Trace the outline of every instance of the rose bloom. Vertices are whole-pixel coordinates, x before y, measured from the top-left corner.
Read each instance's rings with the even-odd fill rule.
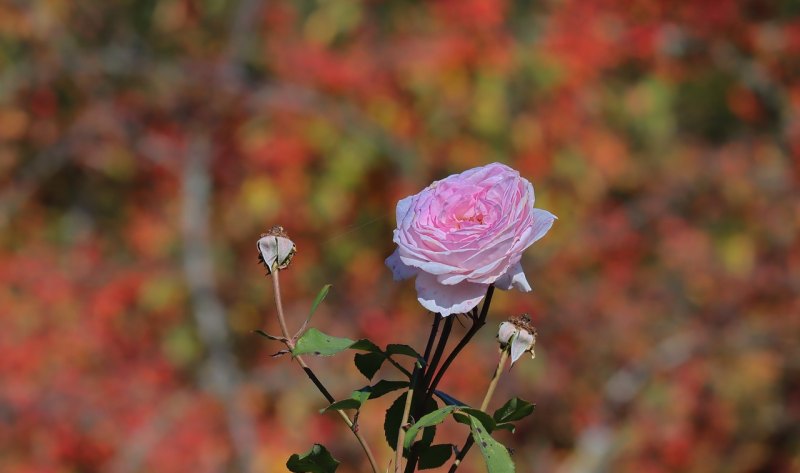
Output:
[[[547,233],[556,217],[548,211],[534,208],[534,190],[532,184],[510,167],[498,163],[494,163],[457,174],[435,182],[419,193],[399,201],[396,210],[397,226],[392,237],[398,248],[386,261],[396,281],[416,276],[416,288],[419,302],[427,309],[445,316],[467,312],[476,307],[486,293],[490,283],[500,289],[507,290],[513,287],[525,292],[532,290],[520,264],[522,252]]]

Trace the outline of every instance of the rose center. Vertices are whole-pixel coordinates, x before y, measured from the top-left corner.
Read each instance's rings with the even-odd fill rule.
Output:
[[[479,224],[479,225],[484,223],[484,215],[481,213],[477,213],[472,215],[454,215],[453,220],[456,228],[461,229],[463,224]]]

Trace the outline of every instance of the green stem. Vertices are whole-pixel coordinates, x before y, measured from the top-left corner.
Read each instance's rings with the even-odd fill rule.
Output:
[[[409,414],[411,410],[412,401],[421,368],[421,366],[418,362],[415,366],[414,372],[409,389],[407,393],[403,412],[398,432],[397,443],[395,453],[395,465],[394,469],[395,473],[400,473],[402,469],[402,463],[406,430],[406,425]]]
[[[287,339],[286,344],[290,350],[294,348],[294,342],[290,337],[283,310],[280,288],[279,271],[277,268],[270,273],[272,277],[273,283],[274,296],[279,323],[283,336]],[[366,441],[353,422],[345,412],[341,410],[336,411],[354,435],[362,448],[371,466],[373,473],[377,473],[380,471],[374,456]],[[330,404],[336,400],[333,397],[305,362],[301,355],[293,356],[309,378]]]

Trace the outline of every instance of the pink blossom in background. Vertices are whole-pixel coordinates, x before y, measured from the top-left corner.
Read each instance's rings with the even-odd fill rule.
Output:
[[[548,211],[534,208],[534,190],[532,184],[507,165],[494,163],[453,175],[433,183],[418,194],[399,200],[396,211],[397,223],[393,239],[399,248],[385,260],[396,281],[416,276],[416,287],[419,302],[427,309],[445,316],[467,312],[478,305],[491,283],[500,289],[507,290],[513,287],[525,292],[531,290],[520,263],[522,252],[547,233],[556,217]]]

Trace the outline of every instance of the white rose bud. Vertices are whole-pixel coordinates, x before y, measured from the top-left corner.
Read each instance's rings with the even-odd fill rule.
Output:
[[[276,270],[281,270],[287,268],[296,251],[296,247],[293,241],[289,239],[282,226],[274,226],[258,240],[257,245],[259,253],[259,261],[264,264],[269,275]]]
[[[534,347],[537,333],[530,323],[530,318],[524,314],[518,317],[513,317],[509,321],[501,323],[499,328],[497,337],[502,349],[506,349],[509,343],[511,344],[511,359],[512,365],[526,352],[530,352],[533,358],[535,358]]]

